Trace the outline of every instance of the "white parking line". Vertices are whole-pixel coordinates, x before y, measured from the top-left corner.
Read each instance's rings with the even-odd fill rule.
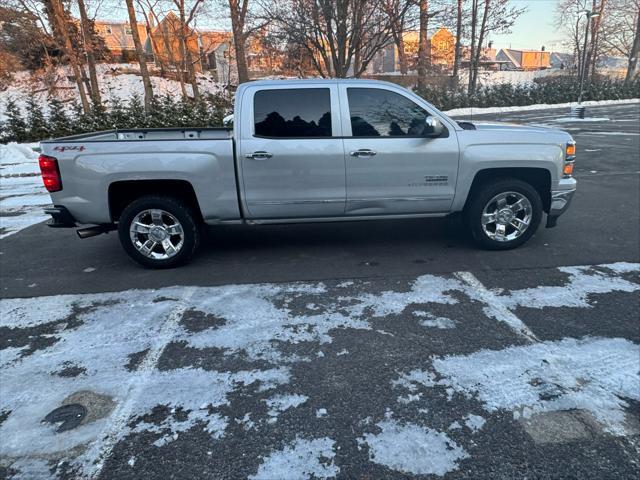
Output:
[[[120,433],[125,429],[126,425],[130,420],[133,409],[140,395],[143,391],[160,357],[168,344],[177,334],[179,327],[179,323],[184,313],[189,307],[189,301],[196,291],[196,287],[187,287],[184,291],[182,298],[177,305],[169,315],[158,335],[158,340],[147,353],[135,374],[131,378],[129,384],[129,393],[125,396],[126,400],[121,403],[111,417],[111,420],[100,437],[104,439],[100,444],[97,440],[86,454],[92,459],[91,464],[95,465],[88,478],[97,478],[100,474],[105,463],[120,438]]]
[[[488,317],[493,318],[508,325],[514,332],[532,342],[539,341],[533,332],[528,328],[524,322],[505,306],[500,298],[489,290],[470,272],[459,272],[455,275],[466,284],[470,289],[469,296],[474,299],[484,303],[488,306],[483,307],[484,312]]]

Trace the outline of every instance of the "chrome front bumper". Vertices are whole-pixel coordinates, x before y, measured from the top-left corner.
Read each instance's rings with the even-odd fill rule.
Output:
[[[551,197],[550,208],[548,213],[546,227],[549,228],[555,227],[559,216],[563,214],[568,208],[575,193],[577,181],[573,178],[568,178],[559,180],[558,188],[551,191]]]

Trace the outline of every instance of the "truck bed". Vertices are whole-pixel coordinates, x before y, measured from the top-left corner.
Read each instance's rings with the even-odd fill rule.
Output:
[[[159,128],[137,129],[116,129],[87,133],[47,140],[40,143],[77,143],[118,141],[171,140],[225,140],[232,137],[232,128],[218,127],[216,128]]]

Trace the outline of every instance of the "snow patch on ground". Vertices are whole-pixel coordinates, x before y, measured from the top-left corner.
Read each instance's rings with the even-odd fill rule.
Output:
[[[545,109],[558,108],[569,108],[578,105],[574,102],[551,104],[539,104],[523,106],[495,107],[475,108],[462,108],[454,109],[442,112],[450,116],[462,116],[514,112]],[[626,99],[624,100],[615,100],[585,101],[581,103],[584,106],[615,105],[632,104],[640,103],[640,99]]]
[[[271,480],[275,479],[302,480],[313,478],[324,479],[336,477],[341,470],[334,464],[335,453],[334,448],[334,441],[327,437],[310,440],[297,438],[292,444],[278,451],[272,453],[264,459],[256,474],[248,477],[252,480]]]
[[[444,378],[437,383],[449,386],[459,393],[478,398],[489,412],[501,409],[514,412],[514,418],[529,417],[534,413],[578,409],[587,410],[599,421],[607,432],[616,435],[626,435],[626,409],[629,405],[624,399],[640,400],[640,346],[625,339],[586,338],[581,340],[567,338],[556,342],[545,342],[532,345],[512,347],[497,351],[491,350],[482,350],[466,356],[451,356],[433,359],[433,367]]]
[[[559,307],[590,308],[589,296],[595,294],[602,294],[616,291],[625,292],[632,292],[640,290],[640,285],[612,275],[607,274],[586,266],[560,267],[559,271],[569,274],[569,282],[561,286],[543,286],[511,291],[506,294],[497,296],[500,302],[508,308],[513,309],[520,307],[535,308],[540,309],[548,307]],[[640,271],[640,264],[620,263],[600,266],[612,270],[617,273]]]
[[[279,394],[264,400],[269,408],[268,415],[274,419],[278,417],[280,413],[303,404],[310,398],[305,395],[295,394],[287,394],[283,395]]]
[[[0,239],[4,238],[32,225],[39,223],[50,217],[42,212],[44,207],[51,204],[51,198],[42,183],[38,162],[38,154],[32,148],[33,144],[22,144],[10,143],[8,144],[0,144]]]
[[[420,316],[425,318],[419,322],[422,326],[430,328],[444,329],[448,329],[455,328],[457,323],[456,321],[445,317],[439,317],[427,312],[414,312],[414,315]]]
[[[476,432],[482,428],[486,422],[485,418],[479,415],[469,414],[464,420],[465,424],[472,432]]]
[[[390,418],[376,424],[381,431],[377,434],[367,433],[358,442],[368,445],[370,461],[383,465],[394,470],[417,475],[423,475],[434,474],[440,476],[457,469],[459,461],[469,457],[467,453],[444,433],[428,428],[413,424],[402,424]]]

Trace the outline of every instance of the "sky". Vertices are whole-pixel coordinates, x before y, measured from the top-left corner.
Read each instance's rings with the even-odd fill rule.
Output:
[[[515,5],[528,7],[527,12],[520,16],[511,30],[512,34],[502,35],[493,35],[492,39],[494,42],[494,48],[506,48],[539,49],[544,45],[548,51],[560,51],[564,50],[561,44],[562,34],[558,31],[554,25],[556,6],[559,0],[510,0]]]

